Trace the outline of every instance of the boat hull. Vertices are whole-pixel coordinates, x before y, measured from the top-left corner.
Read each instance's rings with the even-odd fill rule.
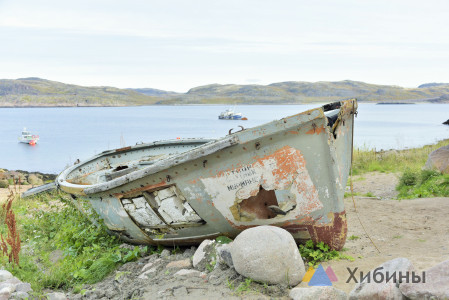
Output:
[[[19,142],[28,144],[32,145],[36,144],[39,139],[40,138],[24,138],[20,137],[18,138]]]
[[[144,166],[132,162],[138,157],[153,152],[156,158],[163,151],[170,151],[164,143],[130,147],[106,152],[66,170],[58,176],[57,183],[61,189],[73,195],[75,205],[90,216],[97,215],[110,231],[126,241],[138,244],[186,245],[198,243],[205,239],[223,235],[234,237],[244,229],[260,225],[270,225],[282,227],[290,232],[297,242],[312,240],[330,245],[332,249],[341,249],[346,241],[347,226],[343,198],[351,163],[353,123],[357,105],[354,99],[328,105],[260,126],[234,133],[216,141],[203,141],[184,151],[177,151],[189,141],[170,142],[175,152]],[[326,115],[327,110],[332,116]]]
[[[241,120],[242,118],[242,116],[220,116],[217,118],[224,120]]]

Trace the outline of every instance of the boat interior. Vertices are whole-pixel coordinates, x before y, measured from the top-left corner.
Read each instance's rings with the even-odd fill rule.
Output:
[[[67,182],[74,184],[85,185],[91,185],[110,181],[154,164],[156,162],[174,155],[182,153],[215,140],[209,139],[181,139],[179,140],[171,140],[156,142],[149,144],[140,144],[132,147],[128,147],[112,150],[104,151],[90,160],[82,163],[75,169],[67,175]]]

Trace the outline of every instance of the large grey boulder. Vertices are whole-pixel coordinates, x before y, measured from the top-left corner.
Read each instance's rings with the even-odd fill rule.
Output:
[[[290,291],[289,295],[291,299],[296,300],[326,300],[330,299],[337,300],[346,300],[347,298],[346,293],[331,286],[313,286],[306,288],[294,288]]]
[[[273,284],[286,283],[290,285],[296,285],[300,283],[305,273],[305,269],[303,261],[293,238],[289,232],[278,227],[270,226],[261,226],[248,229],[239,234],[232,244],[231,249],[232,260],[235,269],[239,274],[257,281]]]
[[[369,300],[376,299],[380,300],[387,299],[405,299],[400,290],[399,291],[400,276],[399,272],[405,277],[408,271],[409,277],[414,269],[412,264],[407,258],[397,258],[386,262],[373,270],[370,271],[370,276],[361,282],[357,283],[353,290],[349,293],[349,300],[360,300],[364,299]],[[395,273],[395,279],[390,279],[387,283],[387,274],[390,278]],[[359,280],[359,273],[355,274],[357,280]]]
[[[437,149],[430,153],[427,161],[424,168],[430,170],[434,169],[440,171],[440,172],[445,174],[449,174],[449,145],[448,145]]]
[[[449,260],[447,260],[425,271],[425,282],[422,280],[418,282],[401,283],[399,288],[403,295],[410,299],[449,299]],[[418,273],[418,276],[422,279],[422,273]]]

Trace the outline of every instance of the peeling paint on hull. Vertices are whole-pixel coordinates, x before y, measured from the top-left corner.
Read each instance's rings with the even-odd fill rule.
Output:
[[[334,103],[253,128],[240,131],[217,140],[193,139],[157,142],[104,152],[84,162],[69,168],[58,176],[57,183],[62,190],[87,201],[98,214],[110,231],[128,242],[144,244],[180,245],[195,244],[204,239],[222,235],[233,237],[246,228],[267,224],[282,227],[291,232],[298,242],[310,239],[326,242],[334,249],[341,249],[346,239],[347,227],[343,201],[344,191],[350,168],[352,148],[353,120],[357,107],[355,99]]]

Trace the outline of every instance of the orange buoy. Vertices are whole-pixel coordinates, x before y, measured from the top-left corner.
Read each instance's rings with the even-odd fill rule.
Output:
[[[249,120],[245,117],[244,117],[240,120]]]

